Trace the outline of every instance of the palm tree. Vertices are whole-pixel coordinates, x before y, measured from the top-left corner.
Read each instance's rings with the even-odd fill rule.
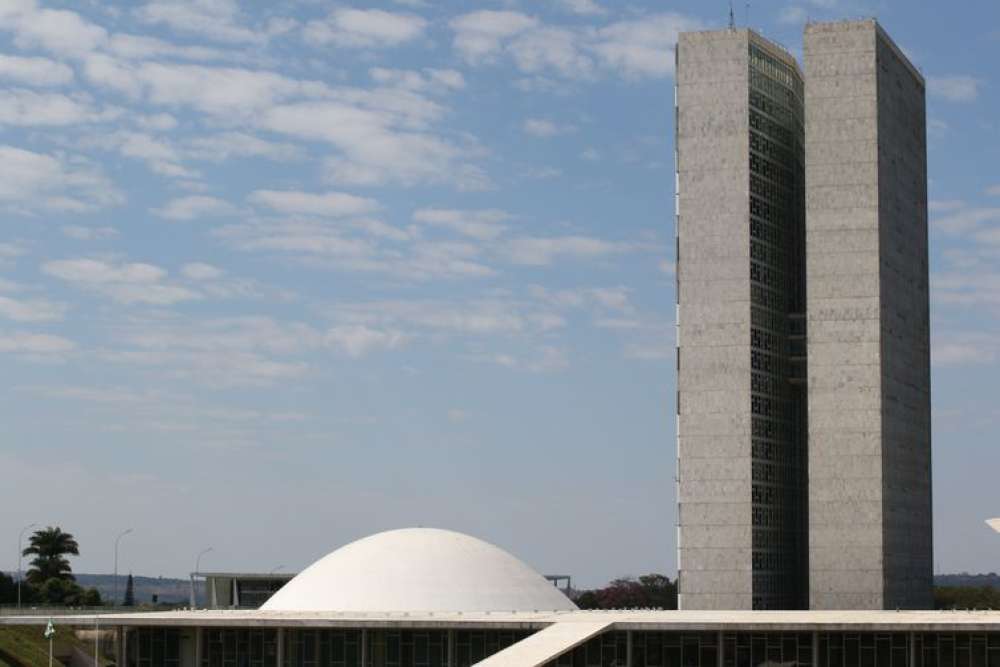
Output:
[[[74,580],[69,562],[65,555],[79,555],[79,546],[72,534],[64,532],[58,527],[50,527],[37,531],[30,537],[30,546],[25,548],[22,555],[36,557],[30,562],[31,567],[26,574],[28,581],[33,584],[40,585],[52,578]]]

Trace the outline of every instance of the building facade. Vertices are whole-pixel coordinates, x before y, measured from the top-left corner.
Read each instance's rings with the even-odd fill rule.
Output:
[[[678,453],[678,563],[682,609],[922,608],[931,603],[930,456],[925,122],[922,78],[873,20],[807,26],[805,42],[805,76],[790,53],[748,29],[681,34],[677,47],[676,138]]]
[[[926,153],[924,79],[875,21],[868,21],[808,25],[805,32],[806,101],[807,263],[808,280],[810,595],[813,608],[928,608],[932,602],[931,456]]]
[[[678,470],[680,604],[686,608],[745,609],[794,609],[807,607],[807,581],[804,359],[804,285],[803,76],[794,59],[781,48],[747,29],[682,34],[677,48],[676,133],[677,156]]]

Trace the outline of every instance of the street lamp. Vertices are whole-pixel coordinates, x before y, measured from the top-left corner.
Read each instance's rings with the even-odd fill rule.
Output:
[[[114,556],[114,574],[113,578],[114,586],[114,597],[112,602],[112,606],[117,605],[118,595],[118,553],[119,543],[122,537],[133,532],[132,527],[124,531],[117,536],[115,541]]]
[[[200,561],[202,556],[214,550],[213,547],[207,547],[198,553],[196,560],[196,566],[194,571],[191,575],[190,605],[192,609],[196,607],[195,577],[200,571]]]
[[[21,609],[21,602],[22,554],[22,542],[24,534],[26,531],[37,526],[36,522],[23,527],[19,534],[18,543],[18,549],[17,598],[17,608]]]

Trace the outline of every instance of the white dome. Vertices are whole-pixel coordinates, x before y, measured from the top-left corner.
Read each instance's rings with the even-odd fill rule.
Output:
[[[272,596],[262,609],[272,611],[420,612],[425,611],[477,612],[494,611],[533,611],[576,610],[577,606],[547,580],[521,561],[496,546],[464,534],[441,529],[411,528],[384,532],[355,541],[327,555],[303,571]]]

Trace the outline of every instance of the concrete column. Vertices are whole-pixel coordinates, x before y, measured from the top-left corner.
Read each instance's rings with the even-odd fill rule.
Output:
[[[626,663],[628,667],[632,667],[634,661],[633,656],[633,630],[626,630]]]
[[[908,663],[910,667],[916,667],[917,663],[916,654],[916,633],[911,631],[909,634],[909,658]]]
[[[812,657],[813,667],[818,667],[819,663],[819,651],[818,632],[814,631],[812,634]]]
[[[717,634],[717,667],[724,667],[724,651],[723,632],[719,631]]]
[[[121,667],[127,665],[127,641],[128,629],[123,626],[119,628],[119,635],[120,639],[119,644],[119,655],[118,666]]]
[[[367,656],[368,647],[367,636],[367,629],[362,629],[361,634],[361,659],[362,667],[367,667],[368,663]]]
[[[277,667],[283,667],[284,663],[284,642],[285,638],[284,633],[284,628],[277,628],[276,653],[276,659]]]
[[[203,656],[203,627],[196,627],[194,633],[195,651],[194,649],[195,661],[195,667],[201,667]]]
[[[453,628],[447,631],[447,663],[448,667],[455,667],[455,654],[454,647],[455,637]]]

